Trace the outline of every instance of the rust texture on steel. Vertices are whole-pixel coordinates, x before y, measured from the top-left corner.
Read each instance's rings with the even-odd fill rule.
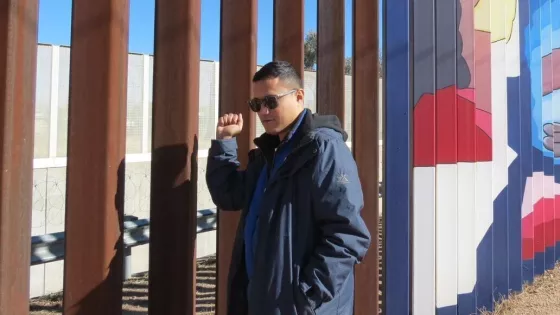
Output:
[[[273,35],[274,39],[274,60],[282,60],[290,62],[298,72],[303,79],[304,75],[304,0],[293,0],[289,1],[281,0],[274,0],[274,21],[273,25],[274,31]]]
[[[36,69],[38,0],[5,0],[0,2],[0,146],[0,181],[1,185],[0,192],[0,314],[27,314],[29,310],[29,275],[32,201],[32,167],[34,150],[33,143],[34,136],[35,80]]]
[[[247,102],[252,97],[252,78],[256,69],[257,13],[257,0],[221,0],[221,7],[220,83],[219,108],[220,115],[227,113],[239,113],[243,115],[244,125],[242,133],[237,137],[239,162],[242,168],[246,167],[248,152],[253,146],[253,140],[256,127],[255,114],[250,111]],[[240,216],[240,211],[228,211],[220,210],[218,214],[217,285],[217,315],[227,315],[227,280],[231,258],[233,243],[236,233]]]
[[[152,146],[150,232],[149,305],[150,314],[195,314],[196,235],[197,193],[197,169],[199,93],[201,0],[156,0],[153,111],[153,137]]]
[[[129,0],[74,0],[72,11],[72,30],[71,35],[68,146],[66,218],[65,228],[64,315],[79,314],[121,314],[122,303],[123,255],[123,237],[124,173],[127,91],[127,77]]]
[[[359,71],[353,71],[352,81],[353,101],[353,130],[352,145],[364,194],[364,207],[362,211],[362,215],[372,236],[371,246],[363,262],[356,267],[355,296],[355,315],[378,314],[379,300],[378,228],[379,204],[378,194],[379,148],[378,141],[379,137],[378,122],[379,109],[378,80],[373,78],[378,78],[378,0],[354,0],[353,15],[353,69],[359,69]]]
[[[317,58],[317,86],[316,90],[317,94],[317,112],[321,114],[334,114],[339,118],[343,127],[345,122],[344,107],[345,102],[344,65],[344,18],[345,0],[320,0],[318,3],[318,13],[317,17],[318,21]]]

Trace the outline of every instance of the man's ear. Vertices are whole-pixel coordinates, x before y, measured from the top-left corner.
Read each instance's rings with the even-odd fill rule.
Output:
[[[304,96],[305,92],[304,89],[299,89],[296,91],[296,95],[297,101],[302,103],[303,104],[305,100]]]

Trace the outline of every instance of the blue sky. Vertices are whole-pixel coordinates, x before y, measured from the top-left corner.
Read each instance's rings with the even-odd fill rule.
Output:
[[[71,5],[72,0],[41,0],[39,12],[39,32],[38,37],[40,43],[60,45],[70,45]],[[129,52],[153,54],[154,29],[154,0],[130,0],[130,27]],[[201,33],[201,59],[219,60],[220,10],[220,0],[202,0]],[[257,64],[264,64],[272,59],[273,0],[258,0],[258,15]],[[345,50],[346,56],[351,56],[352,50],[351,34],[352,28],[352,0],[345,0],[345,39]],[[317,0],[305,0],[305,31],[317,30]]]

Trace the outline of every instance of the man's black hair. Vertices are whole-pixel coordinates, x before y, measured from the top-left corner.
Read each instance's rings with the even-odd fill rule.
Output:
[[[254,74],[252,81],[256,82],[264,80],[278,78],[284,82],[293,84],[297,88],[302,88],[303,86],[302,80],[300,76],[295,69],[289,62],[285,61],[273,61],[266,64]]]

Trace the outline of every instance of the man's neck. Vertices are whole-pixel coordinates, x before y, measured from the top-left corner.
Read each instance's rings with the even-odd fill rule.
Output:
[[[299,118],[302,113],[303,113],[304,109],[302,108],[293,121],[283,130],[278,134],[279,138],[280,141],[282,142],[290,132],[291,132]]]

